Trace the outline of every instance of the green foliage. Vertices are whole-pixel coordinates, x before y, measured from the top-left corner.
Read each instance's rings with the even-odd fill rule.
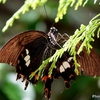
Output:
[[[13,22],[16,20],[14,19],[19,19],[21,14],[24,14],[30,10],[31,7],[34,11],[36,8],[36,7],[45,5],[45,3],[49,0],[25,0],[24,4],[23,5],[11,18],[7,21],[5,26],[2,31],[5,32],[8,28],[8,27],[13,25]],[[58,22],[60,18],[61,20],[65,14],[66,14],[69,7],[69,6],[73,7],[74,5],[76,11],[79,7],[79,6],[83,6],[84,7],[87,3],[89,0],[85,0],[85,3],[84,0],[59,0],[59,5],[57,15],[55,19],[55,22]],[[5,0],[0,0],[0,2],[4,3],[7,1]],[[94,0],[94,3],[98,2],[96,1],[98,0]]]
[[[62,19],[64,14],[65,15],[67,13],[67,11],[70,5],[72,7],[74,6],[75,7],[75,10],[77,10],[79,6],[83,6],[84,7],[86,3],[88,2],[88,0],[85,0],[84,4],[83,2],[84,0],[61,0],[59,1],[58,13],[57,13],[57,16],[55,20],[55,22],[58,22],[59,21],[59,19]],[[76,5],[74,6],[74,4]],[[76,4],[75,3],[76,3]]]
[[[55,22],[58,22],[60,20],[58,19],[63,19],[63,16],[66,14],[69,7],[74,7],[74,10],[77,10],[80,6],[84,6],[83,7],[87,4],[89,0],[59,0],[59,5],[57,15],[55,19]],[[94,0],[94,5],[97,1],[98,0]]]
[[[36,9],[37,6],[41,6],[46,3],[47,0],[25,0],[24,4],[23,5],[11,18],[7,21],[5,26],[2,31],[4,32],[9,28],[7,27],[12,26],[15,19],[19,19],[20,15],[23,14],[24,14],[30,10],[31,7],[33,10]]]
[[[6,0],[0,0],[0,3],[4,3],[2,4],[6,3]]]

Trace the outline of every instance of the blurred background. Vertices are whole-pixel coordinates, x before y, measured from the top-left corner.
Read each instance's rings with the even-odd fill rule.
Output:
[[[8,27],[10,28],[4,33],[2,33],[2,29],[4,26],[7,20],[22,6],[24,2],[24,0],[7,0],[6,4],[0,4],[0,48],[12,37],[23,31],[28,30],[38,30],[43,31],[47,33],[52,25],[53,25],[58,29],[61,34],[66,33],[70,35],[72,35],[76,29],[80,27],[81,24],[87,25],[88,23],[91,19],[92,18],[99,13],[100,13],[100,4],[99,6],[100,0],[98,0],[98,1],[95,5],[93,4],[94,0],[89,0],[88,4],[83,8],[84,7],[79,7],[79,8],[76,12],[73,7],[68,9],[68,13],[64,16],[63,20],[61,20],[57,23],[53,24],[57,13],[57,10],[59,2],[58,0],[48,0],[48,1],[45,5],[46,10],[47,12],[47,16],[44,8],[45,7],[39,7],[35,10],[34,11],[30,9],[30,11],[21,16],[20,19],[16,20],[15,21],[12,27]],[[5,64],[0,64],[0,100],[46,100],[43,96],[43,91],[44,83],[40,81],[38,83],[35,87],[31,84],[30,83],[27,89],[28,90],[24,90],[24,83],[21,82],[21,80],[17,81],[16,80],[16,74],[14,68],[9,65]],[[76,81],[71,81],[71,87],[68,89],[66,89],[62,78],[60,78],[52,83],[52,87],[51,100],[100,100],[100,78],[95,78],[88,76],[81,75],[83,76],[77,76]],[[100,55],[100,47],[99,42],[100,44],[100,39],[96,39],[94,43],[92,43],[93,46]],[[99,96],[99,98],[95,97],[93,99],[93,95],[95,95]]]

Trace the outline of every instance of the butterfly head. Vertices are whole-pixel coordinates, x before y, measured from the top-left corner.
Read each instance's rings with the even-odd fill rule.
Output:
[[[55,27],[51,27],[50,29],[51,33],[55,34],[54,35],[58,33],[58,31]]]
[[[57,42],[57,34],[59,33],[57,29],[55,27],[51,27],[49,32],[48,33],[48,37],[49,41],[53,46],[56,45],[61,48],[61,47]]]

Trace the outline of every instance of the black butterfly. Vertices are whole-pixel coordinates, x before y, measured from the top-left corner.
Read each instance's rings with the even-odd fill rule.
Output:
[[[25,86],[25,90],[27,87],[29,82],[33,83],[31,84],[36,84],[38,80],[38,76],[37,72],[31,80],[30,80],[29,76],[37,69],[38,69],[42,62],[44,60],[53,55],[57,49],[60,49],[65,42],[69,39],[68,35],[65,34],[61,35],[55,27],[51,27],[49,32],[47,34],[41,31],[26,31],[21,33],[17,35],[6,43],[2,48],[0,51],[0,62],[3,63],[7,63],[15,67],[17,73],[17,77],[16,80],[22,78],[22,81],[26,81]],[[66,87],[69,88],[70,86],[70,82],[71,80],[75,80],[76,74],[74,71],[75,67],[73,59],[72,55],[71,57],[68,52],[64,52],[64,53],[61,58],[60,57],[56,63],[56,65],[57,67],[53,69],[53,71],[51,75],[48,74],[51,63],[48,63],[43,70],[42,77],[41,75],[41,80],[44,81],[45,85],[44,90],[44,96],[49,99],[51,94],[51,83],[53,82],[54,78],[63,77]],[[85,47],[84,50],[79,54],[81,55],[77,55],[77,60],[78,62],[81,66],[79,70],[80,74],[82,69],[83,70],[86,75],[93,75],[91,76],[98,75],[96,76],[100,75],[100,70],[99,72],[100,64],[100,59],[97,53],[92,49],[90,54],[87,54]],[[79,47],[80,46],[76,47],[79,48]],[[88,58],[88,62],[87,60]]]

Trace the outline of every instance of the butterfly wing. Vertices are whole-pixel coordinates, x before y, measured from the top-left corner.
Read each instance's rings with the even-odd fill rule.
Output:
[[[42,57],[43,55],[43,53],[46,47],[47,42],[46,38],[46,34],[40,31],[27,31],[22,33],[21,33],[13,38],[5,44],[1,50],[0,51],[0,62],[5,63],[7,63],[15,67],[16,69],[17,75],[17,79],[18,79],[22,78],[23,80],[22,81],[26,80],[26,81],[25,85],[26,83],[25,90],[29,82],[30,81],[34,84],[35,82],[36,84],[37,77],[36,79],[36,74],[31,80],[29,80],[29,75],[33,72],[40,66]]]
[[[38,31],[27,31],[22,33],[21,33],[16,36],[6,43],[0,51],[0,62],[5,63],[11,64],[13,66],[17,66],[18,62],[18,58],[21,53],[25,48],[25,46],[29,43],[42,36],[43,36],[43,38],[45,33]]]
[[[88,54],[85,48],[84,48],[82,52],[77,56],[77,61],[80,65],[79,69],[80,75],[83,70],[84,75],[95,76],[100,76],[100,58],[96,51],[93,49],[91,49],[90,54]]]
[[[88,54],[85,48],[85,46],[82,51],[78,56],[77,54],[77,58],[76,58],[78,63],[80,64],[79,71],[80,76],[82,71],[84,72],[84,75],[95,76],[100,76],[100,69],[99,71],[100,67],[100,57],[98,53],[93,49],[90,50],[90,54]],[[70,37],[66,34],[64,34],[63,33],[62,38],[64,42],[62,44],[68,40],[69,38]],[[81,42],[77,45],[76,50],[78,50],[78,49],[82,43],[83,42]],[[67,51],[66,53],[68,54]]]

